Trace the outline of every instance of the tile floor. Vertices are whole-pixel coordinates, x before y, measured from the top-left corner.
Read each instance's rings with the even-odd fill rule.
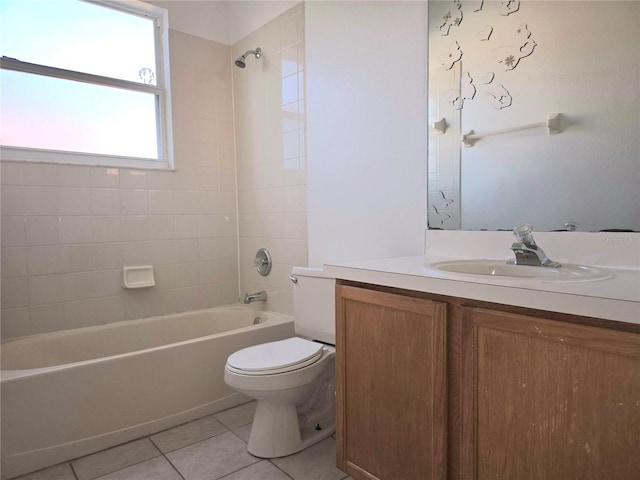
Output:
[[[330,437],[294,455],[277,459],[265,460],[250,455],[246,449],[255,407],[255,401],[190,422],[162,432],[20,477],[16,480],[214,480],[341,480],[350,478],[336,467],[336,454],[335,439]]]

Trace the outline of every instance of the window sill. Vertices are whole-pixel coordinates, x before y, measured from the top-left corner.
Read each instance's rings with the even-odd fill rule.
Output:
[[[15,147],[0,146],[0,159],[4,161],[21,162],[48,163],[72,165],[91,166],[122,168],[131,168],[149,170],[157,170],[174,171],[175,169],[171,161],[119,156],[69,152],[61,151],[32,149]]]

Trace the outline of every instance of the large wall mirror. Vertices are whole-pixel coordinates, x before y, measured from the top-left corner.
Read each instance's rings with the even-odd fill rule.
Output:
[[[429,1],[429,228],[487,230],[510,229],[521,223],[532,223],[537,231],[569,230],[596,231],[613,229],[640,230],[640,1],[459,1]]]

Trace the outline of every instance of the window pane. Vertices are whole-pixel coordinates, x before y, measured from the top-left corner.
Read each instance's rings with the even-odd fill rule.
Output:
[[[156,71],[154,32],[154,23],[152,19],[77,0],[0,0],[0,55],[15,58],[21,61],[155,85]]]
[[[157,97],[151,94],[5,70],[0,70],[0,86],[2,93],[0,107],[0,120],[1,144],[9,146],[159,159],[156,113]]]

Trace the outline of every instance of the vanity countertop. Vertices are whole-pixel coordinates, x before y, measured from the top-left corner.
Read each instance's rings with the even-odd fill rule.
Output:
[[[443,295],[577,315],[640,324],[640,271],[630,269],[604,268],[611,276],[605,280],[574,282],[562,282],[473,275],[452,273],[430,268],[431,263],[452,259],[440,257],[412,256],[341,263],[325,265],[325,274],[334,278]]]
[[[449,296],[603,319],[640,324],[640,269],[637,264],[640,259],[639,234],[624,237],[592,234],[540,234],[550,258],[573,263],[580,263],[580,259],[589,260],[585,262],[611,275],[605,279],[586,281],[561,281],[465,274],[442,271],[431,266],[437,262],[469,258],[489,258],[506,260],[508,256],[500,246],[508,245],[512,237],[504,232],[458,232],[454,234],[443,232],[427,232],[425,255],[330,263],[325,264],[325,274],[334,278]],[[573,257],[567,256],[568,246],[580,245],[581,250],[572,249]],[[603,247],[614,246],[614,255],[608,255]],[[465,247],[473,244],[473,256]],[[590,248],[589,244],[594,244],[596,248]]]

